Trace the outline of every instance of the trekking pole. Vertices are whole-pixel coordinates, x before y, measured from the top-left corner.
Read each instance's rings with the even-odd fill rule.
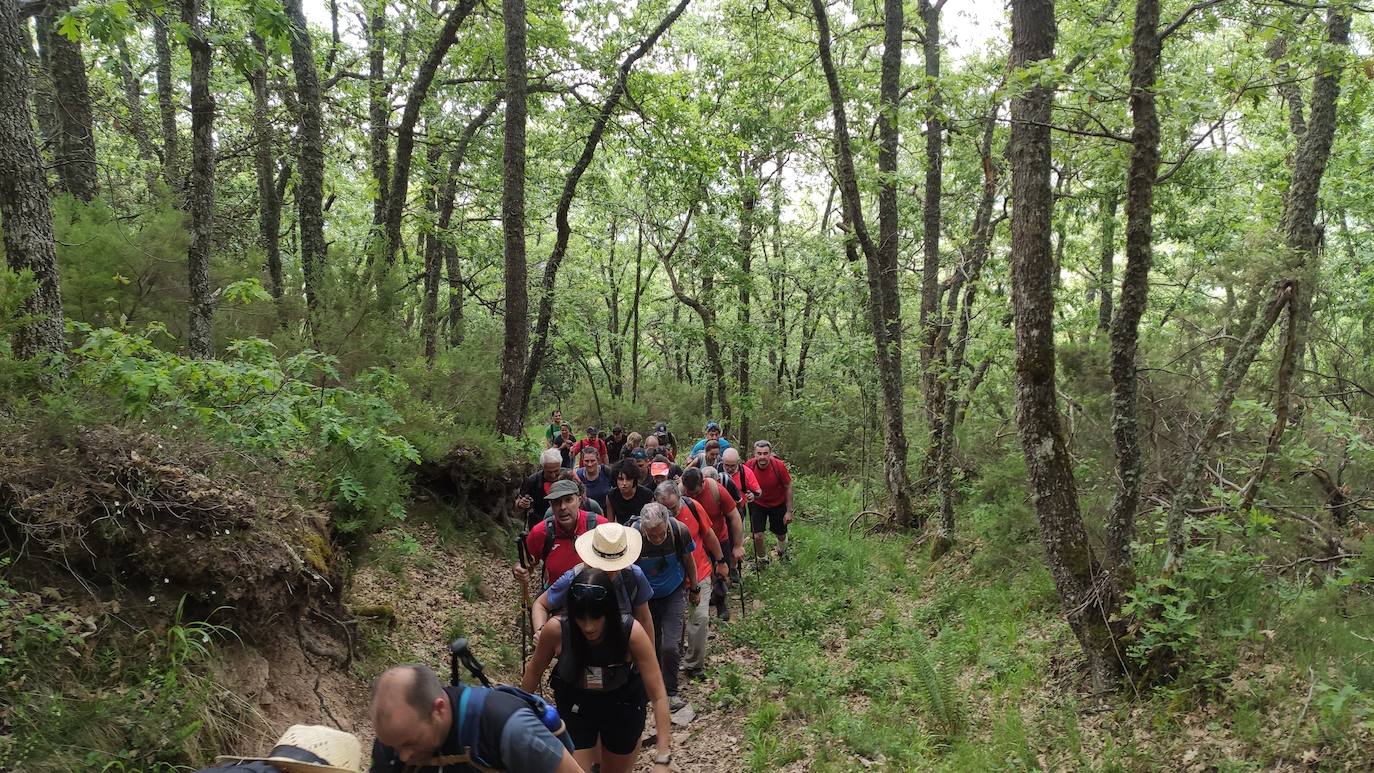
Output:
[[[456,685],[460,682],[458,667],[460,662],[472,676],[480,681],[483,686],[490,688],[492,684],[485,674],[483,665],[475,657],[470,649],[466,638],[461,638],[453,641],[450,645],[451,671],[451,682]]]
[[[741,622],[745,619],[746,610],[745,593],[744,585],[745,581],[744,575],[743,560],[736,563],[739,565],[739,595],[741,607]]]
[[[521,644],[521,667],[523,668],[533,647],[532,604],[529,591],[528,576],[522,586],[522,608],[520,612]],[[520,564],[528,573],[533,567],[533,560],[526,543],[525,534],[516,536],[517,557]]]

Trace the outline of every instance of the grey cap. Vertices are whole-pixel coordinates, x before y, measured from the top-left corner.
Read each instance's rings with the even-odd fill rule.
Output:
[[[545,497],[546,500],[557,500],[570,495],[580,495],[580,490],[577,484],[573,481],[565,479],[561,479],[553,483]]]

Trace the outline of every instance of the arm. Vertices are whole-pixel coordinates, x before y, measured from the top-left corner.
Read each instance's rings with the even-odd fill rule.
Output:
[[[548,604],[548,591],[546,590],[536,599],[532,607],[532,623],[535,631],[541,631],[543,626],[547,623],[550,617],[550,610]]]
[[[728,567],[723,563],[724,555],[720,542],[709,523],[703,523],[702,528],[702,539],[706,546],[707,553],[712,559],[716,571],[723,579],[728,577]]]
[[[635,605],[633,612],[633,616],[636,622],[638,622],[642,629],[648,633],[651,641],[653,640],[654,634],[653,622],[647,601]]]
[[[669,711],[666,689],[660,672],[652,636],[637,625],[632,632],[630,639],[631,653],[643,678],[647,694],[653,708],[656,737],[655,756],[667,756],[671,749],[671,732],[672,724]]]
[[[561,624],[559,620],[555,620],[538,631],[534,652],[524,671],[521,682],[521,688],[527,692],[533,693],[537,692],[544,673],[561,645]]]
[[[742,519],[738,507],[734,507],[726,515],[733,548],[732,552],[734,560],[738,562],[742,560],[744,556],[744,550],[742,528]]]

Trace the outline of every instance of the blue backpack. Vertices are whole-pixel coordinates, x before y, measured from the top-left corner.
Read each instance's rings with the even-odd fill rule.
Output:
[[[460,744],[464,750],[461,755],[447,756],[432,762],[446,765],[469,764],[485,770],[496,769],[479,754],[479,736],[486,700],[494,692],[501,692],[521,699],[569,752],[573,752],[573,743],[556,708],[541,697],[510,685],[493,685],[486,676],[481,664],[472,654],[465,639],[457,639],[450,645],[451,663],[451,683],[456,686],[460,684],[458,666],[460,661],[473,676],[481,682],[483,686],[466,686],[460,696],[456,711]]]

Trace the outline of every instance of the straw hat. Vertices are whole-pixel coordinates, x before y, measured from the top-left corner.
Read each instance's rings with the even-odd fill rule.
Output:
[[[639,557],[642,546],[642,536],[637,530],[625,527],[618,523],[611,522],[602,524],[578,537],[575,544],[576,551],[585,565],[606,571],[615,571],[624,569],[634,563]]]
[[[288,728],[268,755],[264,757],[218,756],[215,762],[268,762],[284,773],[361,773],[362,754],[360,742],[353,734],[327,727],[311,725],[295,725]]]

